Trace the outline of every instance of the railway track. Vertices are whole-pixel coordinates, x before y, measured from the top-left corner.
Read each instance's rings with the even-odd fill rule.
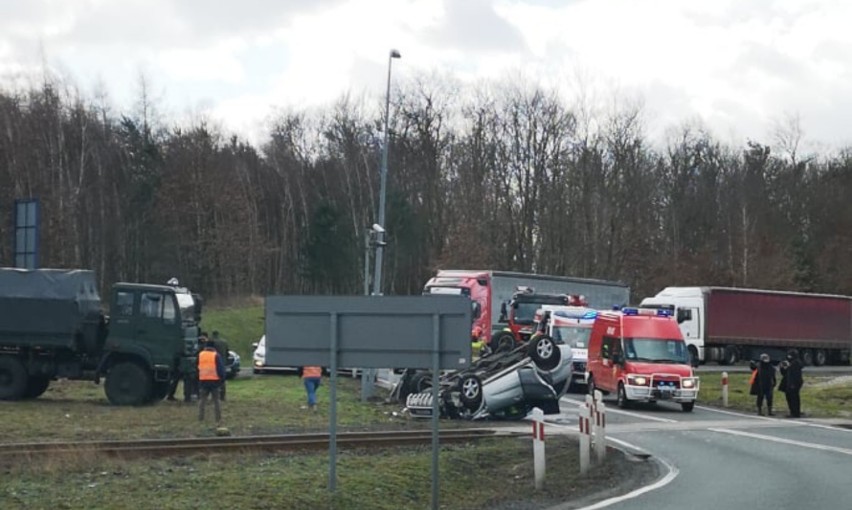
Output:
[[[124,458],[156,457],[237,452],[263,453],[289,451],[315,451],[329,448],[330,435],[325,433],[255,436],[132,440],[126,441],[97,441],[66,443],[51,442],[43,443],[18,443],[0,444],[0,462],[16,462],[66,456],[101,455]],[[431,430],[412,431],[349,432],[336,434],[336,446],[343,449],[362,448],[370,449],[427,444],[432,440]],[[508,437],[521,435],[516,433],[507,433],[486,429],[461,429],[439,431],[440,444],[467,442],[496,437]]]

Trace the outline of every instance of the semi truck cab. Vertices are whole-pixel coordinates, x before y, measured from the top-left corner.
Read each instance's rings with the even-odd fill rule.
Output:
[[[705,361],[705,344],[704,340],[705,326],[705,312],[704,297],[700,288],[666,288],[655,296],[646,298],[641,301],[640,307],[658,309],[668,309],[676,319],[690,354],[690,362],[694,368]]]

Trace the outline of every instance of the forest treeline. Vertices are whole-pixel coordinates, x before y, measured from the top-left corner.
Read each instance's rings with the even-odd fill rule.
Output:
[[[740,147],[726,146],[695,123],[670,128],[666,143],[651,144],[640,108],[627,103],[604,111],[566,102],[547,88],[506,82],[462,88],[424,78],[395,87],[391,99],[384,293],[416,294],[437,268],[485,268],[620,280],[632,286],[634,301],[670,285],[717,285],[852,294],[852,149],[803,157],[799,150],[802,135],[793,121],[766,143],[751,141]],[[15,199],[37,198],[41,205],[41,267],[94,268],[104,291],[114,281],[165,282],[172,277],[214,299],[273,293],[363,293],[365,229],[376,221],[383,112],[378,98],[355,100],[347,96],[321,110],[292,110],[274,115],[267,138],[255,145],[201,119],[180,127],[162,125],[143,87],[135,110],[119,114],[102,98],[88,98],[56,79],[45,79],[43,83],[0,92],[0,265],[12,265],[12,213]]]

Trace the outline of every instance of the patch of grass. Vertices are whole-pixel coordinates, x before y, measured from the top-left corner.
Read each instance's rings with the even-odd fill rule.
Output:
[[[805,374],[803,387],[800,394],[802,411],[809,416],[830,418],[835,417],[852,417],[852,383],[846,382],[839,384],[826,384],[834,378]],[[749,373],[729,373],[728,399],[730,408],[750,412],[756,412],[756,396],[749,395]],[[705,405],[722,406],[721,389],[721,375],[704,372],[701,376],[701,385],[699,395],[699,403]],[[773,395],[775,412],[782,415],[788,412],[784,393],[776,390]]]
[[[202,313],[202,330],[211,333],[216,329],[228,341],[230,349],[235,351],[241,356],[243,367],[250,367],[251,356],[253,352],[252,343],[258,341],[264,332],[264,306],[262,303],[232,308],[205,308]]]
[[[328,454],[208,456],[137,461],[132,463],[108,459],[99,465],[59,471],[30,466],[14,467],[1,475],[0,494],[4,509],[47,508],[133,509],[142,507],[164,509],[197,508],[209,503],[222,508],[283,509],[313,508],[394,510],[429,508],[431,500],[431,449],[427,446],[373,451],[338,451],[336,494],[328,492]],[[488,439],[475,444],[449,445],[442,447],[439,460],[440,500],[442,508],[459,509],[544,508],[605,487],[598,482],[623,472],[625,463],[617,452],[611,452],[606,463],[581,477],[578,467],[577,443],[573,439],[553,436],[547,443],[547,476],[544,491],[534,491],[531,439]]]
[[[153,405],[138,407],[116,407],[109,404],[100,385],[80,381],[54,381],[42,397],[29,401],[0,401],[0,414],[7,418],[0,420],[0,442],[17,442],[53,440],[86,440],[205,436],[213,433],[212,409],[208,406],[207,422],[201,424],[197,418],[198,404],[164,401]],[[319,392],[319,406],[317,412],[300,409],[307,402],[302,380],[296,375],[270,375],[241,378],[228,381],[227,401],[222,403],[223,423],[236,435],[284,433],[299,430],[328,430],[329,377],[324,377]],[[407,420],[392,414],[401,410],[402,406],[360,402],[360,380],[339,376],[337,393],[338,425],[343,429],[384,426],[397,428],[410,426]],[[182,389],[178,388],[177,396],[182,395]]]

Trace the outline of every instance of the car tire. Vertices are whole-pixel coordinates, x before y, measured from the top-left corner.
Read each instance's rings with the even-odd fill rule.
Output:
[[[822,349],[816,349],[814,352],[814,366],[823,366],[827,363],[828,357],[826,350]]]
[[[511,352],[515,347],[515,340],[513,334],[506,332],[502,332],[493,337],[490,347],[492,353],[500,353]]]
[[[460,399],[467,409],[471,411],[476,411],[481,407],[483,399],[483,386],[482,381],[477,375],[468,375],[461,378],[459,382]]]
[[[546,335],[538,337],[529,344],[528,354],[535,364],[538,370],[548,372],[558,367],[561,360],[561,352],[552,337]]]
[[[625,409],[630,407],[630,402],[626,395],[626,390],[623,383],[619,383],[617,394],[617,404],[619,408]]]
[[[682,402],[681,405],[683,412],[692,412],[694,408],[695,403],[696,402],[693,401],[689,402]]]
[[[430,373],[424,373],[419,373],[413,376],[411,383],[411,388],[413,393],[423,393],[431,390],[432,386],[432,378]]]

